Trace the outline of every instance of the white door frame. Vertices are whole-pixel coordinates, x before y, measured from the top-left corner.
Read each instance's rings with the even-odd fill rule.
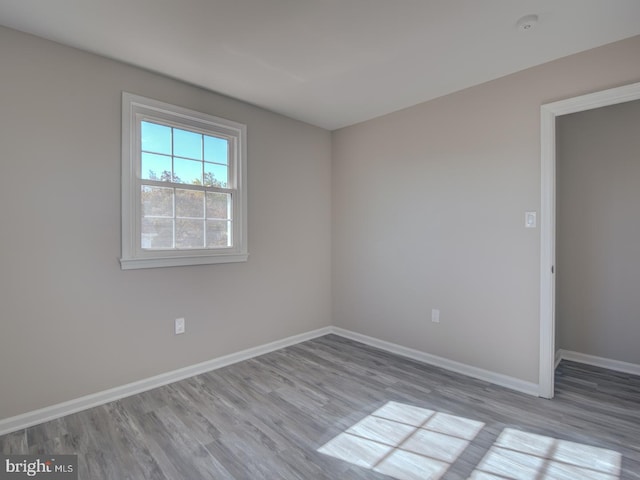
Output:
[[[546,104],[541,106],[541,210],[540,233],[541,237],[540,264],[540,345],[539,368],[539,397],[554,398],[555,342],[555,242],[556,226],[555,222],[556,206],[556,117],[564,115],[640,99],[640,82],[632,84],[584,95]]]

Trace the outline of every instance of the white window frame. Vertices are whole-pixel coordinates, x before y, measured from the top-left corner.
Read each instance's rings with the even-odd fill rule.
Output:
[[[247,240],[246,146],[246,125],[192,110],[136,95],[123,92],[122,97],[122,256],[120,260],[122,270],[131,269],[242,262],[248,259]],[[229,140],[231,154],[229,160],[229,189],[232,193],[232,246],[214,248],[153,250],[143,249],[141,245],[141,159],[140,126],[143,120],[149,121],[223,137]]]

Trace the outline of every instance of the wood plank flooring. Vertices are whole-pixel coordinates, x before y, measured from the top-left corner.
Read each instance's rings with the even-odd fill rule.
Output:
[[[274,479],[388,480],[393,477],[317,451],[383,406],[402,404],[418,408],[410,412],[436,412],[444,418],[461,418],[485,424],[448,466],[440,479],[459,480],[470,478],[511,478],[482,476],[476,470],[495,443],[518,431],[614,451],[622,454],[620,480],[640,480],[640,377],[562,361],[556,375],[556,399],[549,401],[514,392],[494,385],[416,362],[332,334],[147,392],[0,437],[0,453],[79,454],[79,478],[83,480]],[[425,436],[437,434],[420,430]],[[537,480],[547,478],[538,473]]]

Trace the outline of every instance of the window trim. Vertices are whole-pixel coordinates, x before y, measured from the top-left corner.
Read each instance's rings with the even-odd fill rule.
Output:
[[[132,269],[240,262],[246,261],[248,257],[247,240],[246,146],[246,125],[200,112],[122,91],[122,255],[119,261],[123,270]],[[233,245],[229,247],[194,249],[142,250],[140,233],[141,217],[140,184],[141,174],[140,143],[140,121],[146,119],[165,124],[226,137],[231,141],[235,155],[231,155],[230,161],[231,177],[235,182],[228,190],[233,190],[232,203],[232,233]]]

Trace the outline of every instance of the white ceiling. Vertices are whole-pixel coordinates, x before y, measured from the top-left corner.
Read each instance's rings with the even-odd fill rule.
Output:
[[[162,73],[331,130],[379,116],[557,58],[640,34],[640,0],[0,0],[0,24]],[[539,15],[537,28],[524,32],[516,29],[516,21],[527,13]]]

